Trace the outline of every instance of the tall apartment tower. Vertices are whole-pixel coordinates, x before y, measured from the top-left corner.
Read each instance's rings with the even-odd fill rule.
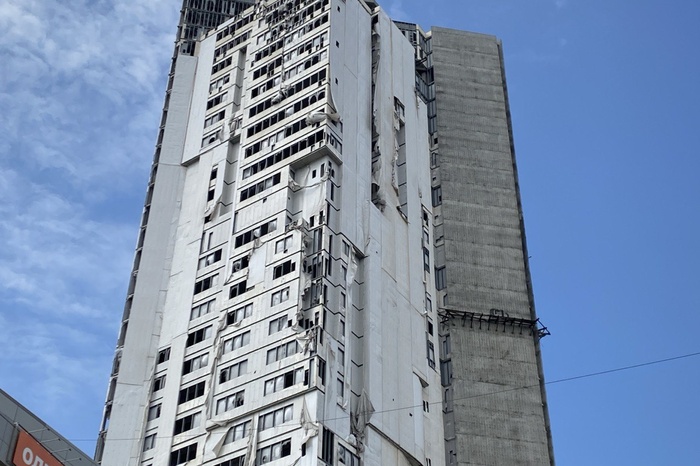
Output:
[[[426,34],[416,25],[392,22],[375,2],[360,0],[296,0],[218,1],[185,0],[154,160],[96,456],[102,465],[207,466],[299,465],[390,466],[553,464],[538,339],[546,333],[534,314],[500,42],[495,37],[436,28]]]

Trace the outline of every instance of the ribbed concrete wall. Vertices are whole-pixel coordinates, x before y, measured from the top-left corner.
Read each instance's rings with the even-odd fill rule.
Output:
[[[448,307],[461,311],[489,314],[490,309],[501,309],[511,317],[534,319],[524,246],[520,207],[499,41],[495,37],[438,28],[432,28],[432,43],[437,102],[440,165],[439,174],[442,190],[442,214]],[[511,465],[543,465],[552,463],[543,397],[540,388],[540,374],[536,340],[528,331],[511,333],[453,322],[450,328],[455,447],[452,460],[448,451],[448,464]]]

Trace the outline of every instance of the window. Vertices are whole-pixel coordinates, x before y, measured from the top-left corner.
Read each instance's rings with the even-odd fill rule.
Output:
[[[235,239],[234,247],[237,248],[249,243],[256,239],[261,237],[276,230],[276,220],[272,220],[237,236]]]
[[[194,443],[181,448],[172,452],[170,458],[170,466],[174,466],[185,463],[192,460],[196,458],[198,444]]]
[[[247,291],[247,280],[244,280],[231,286],[229,290],[229,299],[231,299],[243,294]]]
[[[349,256],[350,252],[350,245],[344,240],[342,241],[343,249],[343,255],[345,256]]]
[[[446,361],[441,361],[441,368],[440,372],[441,376],[441,382],[444,388],[451,385],[452,375],[452,370],[451,359]]]
[[[432,188],[432,202],[433,208],[442,204],[442,193],[441,186],[437,186],[437,187]]]
[[[233,261],[232,266],[231,270],[233,274],[244,269],[248,267],[249,265],[249,259],[250,257],[251,256],[247,255]]]
[[[344,396],[344,382],[342,378],[338,378],[337,381],[337,393],[338,397],[342,399]]]
[[[245,455],[244,455],[242,456],[241,456],[229,459],[215,465],[216,466],[245,466]]]
[[[429,367],[435,369],[436,364],[435,359],[435,355],[434,344],[428,338],[427,343],[427,355],[428,363]]]
[[[203,381],[198,383],[182,389],[180,390],[178,400],[178,404],[181,404],[190,401],[199,397],[204,394],[205,382]]]
[[[247,373],[247,360],[244,360],[225,368],[220,371],[219,378],[219,383],[224,383],[230,380],[234,379]]]
[[[224,85],[229,83],[230,81],[230,75],[226,75],[210,83],[209,92],[211,93],[215,91],[220,91]]]
[[[285,62],[292,60],[298,56],[300,56],[305,53],[308,53],[314,50],[318,50],[328,44],[328,32],[324,32],[294,48],[292,51],[285,54],[284,57]]]
[[[273,279],[279,278],[294,271],[295,271],[295,263],[291,260],[283,263],[273,268]]]
[[[269,324],[269,335],[276,333],[288,327],[288,322],[287,316],[282,316],[272,320]]]
[[[214,286],[218,283],[218,274],[210,276],[196,282],[194,288],[194,293],[195,295],[207,290]]]
[[[211,99],[207,102],[207,110],[208,110],[218,105],[223,102],[226,102],[227,98],[227,92],[225,92]]]
[[[200,246],[200,254],[205,252],[211,249],[213,238],[213,232],[204,232],[202,235]]]
[[[197,427],[200,425],[201,417],[201,412],[197,412],[186,416],[180,419],[176,419],[174,427],[174,435],[180,434],[180,433],[188,431]]]
[[[252,21],[254,14],[256,15],[259,13],[255,12],[248,15],[243,17],[237,21],[231,24],[225,29],[217,34],[216,40],[219,41],[231,35],[236,31],[241,29],[244,26],[248,24]],[[247,40],[248,33],[246,33],[246,39],[241,40]],[[219,466],[225,466],[223,465],[216,465]]]
[[[335,443],[334,438],[335,436],[333,432],[324,427],[323,430],[322,438],[321,459],[328,464],[334,464],[334,445]]]
[[[212,326],[210,326],[197,330],[189,334],[186,341],[186,347],[190,347],[207,339],[210,338],[211,334]]]
[[[166,381],[166,377],[167,376],[163,375],[162,376],[156,377],[153,382],[153,385],[152,392],[156,392],[164,388]]]
[[[259,68],[253,71],[253,80],[257,79],[262,76],[269,76],[274,73],[276,68],[282,65],[283,61],[283,57],[278,57],[278,58]]]
[[[345,293],[344,292],[340,292],[340,304],[341,308],[345,309],[347,304],[347,298]]]
[[[312,279],[318,278],[323,273],[322,266],[323,259],[319,254],[306,261],[307,265],[307,269],[306,272],[310,274]]]
[[[199,356],[192,358],[183,362],[183,375],[188,374],[198,369],[206,367],[208,363],[208,352]]]
[[[437,268],[435,270],[435,277],[436,289],[438,290],[442,290],[446,288],[446,269],[444,265],[443,267]]]
[[[218,414],[229,411],[244,404],[244,391],[240,391],[233,394],[227,396],[217,401],[216,408],[216,414]]]
[[[318,72],[308,77],[293,84],[287,84],[283,92],[277,92],[271,97],[250,108],[249,113],[249,118],[268,109],[282,101],[306,89],[319,82],[324,82],[327,70],[323,69]],[[279,83],[279,77],[274,77],[251,91],[254,98],[256,93],[265,92]]]
[[[204,123],[204,127],[205,129],[214,124],[224,119],[225,117],[225,110],[221,110],[221,111],[205,119]]]
[[[289,405],[282,408],[277,409],[269,413],[260,416],[258,425],[260,431],[272,428],[291,421],[293,417],[293,405]]]
[[[232,57],[228,57],[228,58],[215,64],[212,68],[212,75],[224,69],[232,64]]]
[[[253,125],[248,128],[247,135],[249,138],[258,133],[265,130],[270,127],[279,123],[317,103],[322,101],[326,96],[325,91],[322,87],[321,89],[285,108],[281,109],[267,117],[259,120]],[[248,156],[253,155],[257,150],[257,144],[251,148],[251,152]],[[274,140],[270,140],[269,143],[273,143],[282,139],[276,137]],[[281,134],[284,139],[284,129]],[[260,148],[266,147],[263,143]],[[268,102],[272,103],[270,99]]]
[[[157,356],[157,364],[161,364],[169,360],[170,354],[170,349],[169,347],[162,350],[160,350]]]
[[[321,52],[316,54],[304,61],[295,66],[289,67],[283,74],[283,78],[285,81],[298,74],[316,65],[327,58],[328,54],[328,50],[322,50]]]
[[[304,382],[304,369],[300,368],[297,368],[271,379],[265,381],[264,388],[264,395],[268,395]]]
[[[360,461],[359,457],[355,455],[343,446],[339,444],[338,447],[338,464],[342,464],[348,466],[360,466]]]
[[[154,434],[148,435],[144,438],[143,450],[144,452],[153,449],[155,446],[156,436],[155,432]]]
[[[281,76],[275,76],[264,82],[258,86],[252,89],[251,94],[251,98],[255,98],[255,97],[268,91],[280,84],[281,80]]]
[[[341,371],[345,363],[345,354],[344,350],[339,348],[338,351],[338,361],[341,366]]]
[[[262,448],[257,451],[256,461],[256,465],[262,465],[281,458],[286,457],[291,455],[291,439],[288,439],[281,442],[268,446]]]
[[[217,48],[215,51],[214,59],[217,60],[227,52],[232,49],[239,45],[250,37],[250,32],[248,31],[236,37],[230,41]],[[231,11],[232,16],[236,11]],[[212,7],[206,7],[209,8],[214,8]],[[218,41],[218,34],[217,39]]]
[[[211,300],[204,303],[194,306],[191,311],[190,320],[192,320],[207,314],[213,310],[215,300]]]
[[[226,326],[236,324],[240,322],[245,318],[252,316],[252,312],[253,308],[252,304],[248,304],[239,308],[228,312],[226,322]]]
[[[442,356],[446,356],[450,354],[451,350],[451,339],[449,334],[444,337],[444,338],[442,342]]]
[[[289,298],[289,287],[283,289],[276,292],[272,293],[271,298],[271,306],[275,306],[279,304],[288,300]]]
[[[251,427],[251,421],[247,421],[233,426],[227,433],[223,443],[228,444],[245,438],[249,435]]]
[[[235,336],[234,337],[224,341],[223,346],[223,353],[225,354],[232,351],[240,348],[250,343],[250,333],[249,331]]]
[[[280,240],[275,243],[275,254],[286,252],[292,247],[293,240],[293,236],[288,236]]]
[[[327,134],[327,142],[333,147],[340,153],[342,154],[342,145],[340,141],[334,136],[331,134]]]
[[[244,157],[248,158],[255,155],[264,149],[307,128],[306,117],[293,123],[285,125],[283,129],[247,147],[244,152]],[[248,134],[250,138],[255,132],[259,128],[261,132],[264,128],[257,126],[249,127]]]
[[[321,381],[321,384],[325,386],[326,374],[326,361],[320,358],[319,357],[317,366],[318,374],[318,375]]]
[[[296,340],[291,341],[269,350],[268,349],[266,363],[270,364],[274,362],[279,361],[295,354],[299,352],[300,348]]]
[[[425,247],[423,247],[423,255],[424,271],[429,272],[430,272],[430,255],[429,250]]]
[[[319,251],[323,248],[323,229],[319,228],[314,229],[312,234],[311,249],[309,252],[311,254],[315,253]],[[310,216],[309,224],[312,228],[314,225],[314,216]]]
[[[243,201],[252,197],[267,190],[280,183],[281,179],[281,173],[276,174],[248,187],[241,190],[240,195],[240,201]]]
[[[449,388],[444,388],[443,399],[444,406],[443,410],[445,413],[452,412],[454,408],[454,395],[453,391]]]
[[[258,159],[258,161],[243,169],[242,178],[245,179],[257,173],[267,169],[308,148],[315,148],[317,143],[325,140],[325,131],[322,129],[302,139],[299,139],[289,146],[273,154],[263,158]]]
[[[223,250],[219,249],[210,254],[200,258],[198,264],[198,270],[213,264],[220,261],[222,257],[222,251]]]
[[[147,420],[150,421],[154,420],[160,417],[161,411],[161,404],[150,406],[148,411]]]

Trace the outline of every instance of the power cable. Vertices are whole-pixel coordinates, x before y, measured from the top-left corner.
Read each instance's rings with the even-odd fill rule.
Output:
[[[637,364],[618,367],[611,369],[558,379],[546,382],[545,385],[551,385],[589,378],[655,365],[661,364],[683,359],[700,356],[700,352],[694,352],[677,356],[645,362]],[[507,389],[462,397],[453,399],[452,401],[459,401],[521,390],[536,388],[540,387],[540,383],[519,387],[515,387]],[[372,415],[393,412],[403,410],[420,408],[424,405],[417,405],[404,407],[387,409],[365,413]],[[315,422],[324,422],[347,419],[349,414],[340,417],[320,419]],[[71,442],[90,442],[95,441],[95,439],[67,439]],[[140,440],[140,438],[124,438],[120,439],[110,439],[110,441],[125,441]],[[442,405],[443,400],[435,402],[430,402],[429,405]],[[174,436],[159,436],[156,438],[171,438]],[[202,434],[191,435],[193,438],[201,436]]]

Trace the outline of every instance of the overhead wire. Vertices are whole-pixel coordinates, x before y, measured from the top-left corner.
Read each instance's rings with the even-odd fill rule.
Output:
[[[700,356],[700,352],[694,352],[681,355],[630,365],[568,377],[557,379],[550,381],[546,381],[544,385],[551,385],[579,380],[587,378],[591,378],[614,373],[661,364],[683,359]],[[452,399],[452,401],[460,401],[487,396],[491,396],[515,391],[536,388],[540,388],[540,383],[528,385],[461,397]],[[367,414],[372,415],[399,411],[404,410],[422,408],[423,404],[379,410],[360,414]],[[350,414],[338,417],[319,419],[314,422],[324,422],[340,420],[349,418]],[[110,438],[110,441],[126,441],[139,440],[142,438],[124,438],[116,439]],[[90,442],[95,441],[95,439],[66,439],[72,442]],[[427,403],[430,405],[443,405],[443,400]],[[158,436],[156,438],[171,438],[175,436]],[[192,438],[204,435],[200,433],[198,434],[193,434]],[[180,437],[186,437],[179,434]]]

